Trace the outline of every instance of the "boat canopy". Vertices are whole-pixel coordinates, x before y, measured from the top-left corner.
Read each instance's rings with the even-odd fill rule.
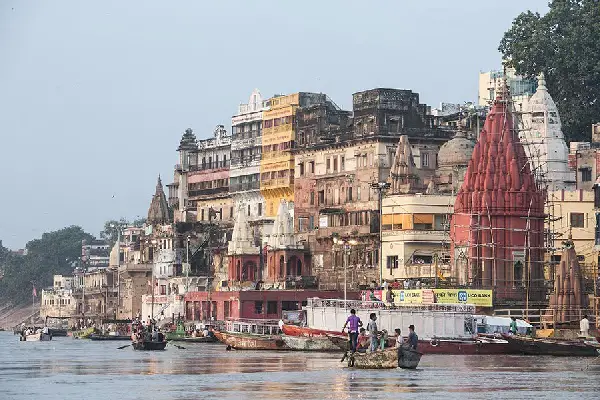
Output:
[[[478,328],[478,333],[508,333],[509,327],[511,322],[511,318],[509,317],[491,316],[479,315],[475,317],[477,318],[478,326],[481,322],[481,324],[485,325],[485,332],[481,332]],[[532,328],[532,325],[526,321],[522,319],[517,319],[517,329],[519,333],[525,334],[528,328]]]

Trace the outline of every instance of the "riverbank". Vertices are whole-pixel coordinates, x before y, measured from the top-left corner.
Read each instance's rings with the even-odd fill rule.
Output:
[[[8,331],[12,331],[13,327],[25,320],[30,318],[32,314],[39,312],[39,306],[37,303],[35,308],[30,304],[28,305],[17,305],[3,309],[0,313],[0,327]]]

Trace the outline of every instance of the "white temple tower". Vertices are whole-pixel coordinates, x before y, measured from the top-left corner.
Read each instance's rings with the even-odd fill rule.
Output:
[[[526,108],[523,113],[519,136],[529,160],[538,185],[551,191],[564,189],[575,190],[575,177],[573,172],[569,171],[568,164],[568,149],[562,132],[560,119],[556,105],[547,89],[544,76],[542,73],[538,78],[538,87],[535,93],[530,99]]]

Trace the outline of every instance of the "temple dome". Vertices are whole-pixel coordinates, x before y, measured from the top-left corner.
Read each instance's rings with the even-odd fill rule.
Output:
[[[438,166],[443,167],[464,166],[468,165],[469,161],[471,158],[475,145],[473,141],[467,138],[465,132],[459,130],[456,134],[454,138],[442,145],[438,153]]]

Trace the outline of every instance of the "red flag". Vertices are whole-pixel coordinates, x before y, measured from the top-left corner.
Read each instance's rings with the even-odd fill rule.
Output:
[[[37,292],[35,286],[33,287],[33,291],[32,293],[33,297],[37,297]]]

